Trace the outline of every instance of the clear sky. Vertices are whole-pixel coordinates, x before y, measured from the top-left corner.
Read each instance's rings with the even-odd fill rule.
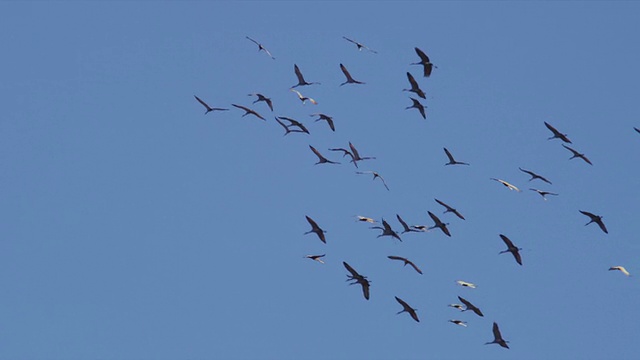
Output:
[[[640,4],[636,2],[198,2],[4,2],[0,4],[0,99],[0,217],[2,221],[0,247],[0,359],[634,359],[640,350],[640,242],[640,135],[633,128],[640,128],[638,28]],[[439,230],[403,234],[401,243],[354,219],[356,214],[384,220],[400,232],[396,213],[412,224],[433,225],[427,210],[449,223],[450,239]],[[408,71],[426,93],[427,119],[410,107]],[[371,300],[365,300],[358,285],[348,286],[343,260],[371,281]],[[573,147],[587,156],[594,166],[573,158],[545,126],[545,120],[570,137]],[[293,66],[298,64],[307,81],[321,84],[296,88],[319,103],[303,105],[289,88],[296,83]],[[287,116],[303,122],[311,134],[285,134],[273,116]],[[359,170],[330,148],[347,147],[351,141],[362,155],[377,158],[359,162]],[[414,46],[425,51],[437,67],[429,78],[423,77]],[[449,307],[461,295],[482,309],[484,317]],[[490,345],[493,321],[497,322],[511,349]],[[506,235],[521,249],[523,267],[508,252],[498,234]],[[305,214],[326,230],[326,245],[310,233]],[[609,235],[590,223],[579,209],[603,216]],[[424,271],[424,275],[387,258],[390,254],[409,258]],[[394,295],[418,309],[419,324],[403,312]],[[336,132],[309,115],[320,111],[334,117]],[[341,62],[362,85],[342,85]],[[456,207],[467,220],[445,213],[434,197]],[[443,146],[468,165],[447,166]],[[252,104],[256,91],[273,99],[274,112],[263,103]],[[231,103],[252,107],[267,119],[246,116]],[[309,144],[340,165],[319,164]],[[231,110],[206,114],[194,94],[213,106]],[[519,167],[540,173],[554,184],[531,180]],[[369,175],[357,175],[356,170],[380,172],[391,190]],[[245,36],[259,40],[276,58],[272,60]],[[377,52],[360,51],[342,36],[361,42]],[[558,193],[545,201],[529,187]],[[306,254],[326,254],[324,265],[305,258]],[[491,178],[504,179],[523,190],[511,191]],[[476,289],[458,287],[456,279],[475,283]],[[624,265],[633,276],[607,269]],[[451,318],[468,322],[466,329],[448,322]]]

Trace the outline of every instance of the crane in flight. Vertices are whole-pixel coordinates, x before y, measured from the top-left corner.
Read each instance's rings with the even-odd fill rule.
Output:
[[[432,63],[431,63],[429,58],[423,51],[416,47],[414,48],[416,53],[420,58],[420,62],[414,63],[409,64],[412,65],[423,65],[424,77],[428,77],[431,75],[433,68],[438,68]]]
[[[382,218],[382,223],[383,227],[378,226],[370,227],[372,229],[378,229],[383,231],[381,234],[377,236],[378,238],[384,236],[391,236],[395,238],[400,241],[402,241],[400,237],[391,227],[388,222],[387,222],[383,219]]]
[[[247,36],[246,37],[246,38],[254,43],[258,46],[258,51],[263,51],[270,57],[275,60],[275,56],[274,58],[272,55],[262,44],[255,40]]]
[[[363,294],[366,300],[369,300],[370,296],[370,282],[366,276],[361,275],[347,263],[343,261],[344,266],[350,274],[346,276],[348,277],[347,281],[354,281],[348,285],[360,284],[362,286]]]
[[[492,180],[496,181],[500,183],[506,187],[510,190],[514,190],[518,192],[521,192],[521,190],[515,186],[503,180],[495,178],[489,178]]]
[[[614,266],[609,268],[610,271],[616,270],[621,272],[625,275],[627,276],[631,276],[629,272],[622,266]]]
[[[553,133],[553,136],[548,138],[548,140],[550,140],[556,138],[560,139],[564,142],[568,143],[572,143],[567,136],[567,134],[563,134],[560,132],[554,127],[545,121],[544,123],[547,128]]]
[[[475,289],[476,287],[476,285],[472,283],[466,282],[461,280],[457,280],[456,283],[461,286],[466,287],[467,287]]]
[[[318,262],[322,264],[324,264],[324,261],[320,258],[325,257],[326,254],[321,254],[323,255],[305,255],[305,258],[307,258]]]
[[[316,84],[321,84],[318,82],[307,82],[301,72],[297,64],[294,64],[294,72],[298,80],[298,83],[291,88],[294,88],[300,86],[304,86]]]
[[[263,120],[264,121],[266,121],[266,119],[260,115],[260,114],[253,110],[247,107],[241,105],[233,104],[231,105],[242,110],[246,111],[245,112],[242,116],[243,117],[251,114]]]
[[[223,108],[219,108],[211,107],[205,102],[197,96],[194,95],[195,99],[202,105],[205,107],[206,111],[205,110],[205,115],[213,111],[227,111],[230,109]]]
[[[510,239],[506,236],[500,233],[500,237],[507,246],[507,250],[502,251],[498,254],[506,253],[507,252],[511,252],[514,257],[516,261],[519,265],[522,265],[522,260],[519,251],[523,249],[516,247]]]
[[[447,148],[443,148],[445,153],[449,160],[449,162],[444,165],[471,165],[468,163],[464,162],[456,161],[450,152]]]
[[[404,229],[402,232],[402,234],[409,232],[421,232],[419,229],[415,228],[409,227],[407,223],[397,214],[397,220],[400,222]]]
[[[326,121],[329,126],[331,130],[335,132],[335,128],[333,118],[325,114],[319,113],[309,115],[312,117],[318,116],[319,118],[315,120],[315,122],[320,121]]]
[[[314,165],[326,163],[333,164],[341,164],[338,162],[331,161],[327,159],[316,149],[313,146],[309,145],[309,146],[312,151],[319,159],[319,161]]]
[[[311,225],[312,229],[311,230],[304,233],[304,235],[311,233],[315,233],[323,243],[326,243],[326,239],[324,233],[327,231],[325,231],[319,227],[317,223],[311,218],[309,216],[305,216],[307,221]]]
[[[464,220],[465,220],[464,216],[459,213],[456,209],[443,202],[439,200],[434,198],[435,201],[439,204],[445,207],[446,209],[444,212],[444,213],[451,212],[461,219]]]
[[[377,53],[377,51],[373,50],[361,43],[347,37],[343,36],[343,40],[344,39],[356,45],[358,50],[361,51],[364,49],[370,52],[378,54]]]
[[[435,223],[435,225],[431,227],[427,228],[429,229],[440,228],[443,232],[446,235],[450,237],[451,235],[447,227],[448,223],[444,223],[435,215],[429,211],[428,212],[429,215]]]
[[[417,82],[413,76],[412,77],[411,73],[407,72],[407,76],[409,83],[410,81],[411,88],[409,89],[403,89],[403,91],[407,91],[416,93],[420,98],[426,99],[426,97],[425,93],[421,90]]]
[[[454,324],[459,325],[465,327],[467,327],[467,322],[460,320],[447,320],[450,322]]]
[[[352,161],[357,168],[357,161],[360,161],[372,159],[377,159],[374,157],[361,157],[359,154],[359,153],[355,147],[350,141],[349,144],[349,148],[352,150],[350,151],[352,158],[351,163]]]
[[[534,191],[541,195],[544,200],[546,201],[547,200],[546,195],[558,196],[559,194],[547,191],[540,190],[538,189],[530,188],[530,190]]]
[[[533,172],[534,171],[527,170],[519,167],[519,170],[531,176],[532,177],[528,180],[531,181],[535,179],[539,179],[549,184],[552,184],[549,180],[542,176]]]
[[[297,127],[299,130],[299,132],[303,132],[309,134],[308,130],[303,124],[296,120],[288,117],[279,116],[275,118],[277,119],[289,122],[289,125],[285,125],[288,127],[286,128],[293,127]],[[292,132],[297,132],[294,130],[292,130]]]
[[[459,296],[458,295],[458,299],[465,305],[465,309],[461,311],[466,311],[470,310],[477,314],[477,315],[482,317],[484,316],[480,309],[467,300]]]
[[[365,83],[354,79],[350,74],[344,65],[341,62],[340,67],[341,71],[342,71],[346,78],[346,81],[340,84],[340,86],[342,86],[346,84],[365,84]]]
[[[409,313],[412,318],[417,322],[419,322],[419,319],[416,312],[417,309],[413,308],[404,301],[398,297],[396,295],[395,297],[396,301],[402,305],[403,306],[403,310],[397,313],[398,314],[405,312]]]
[[[305,104],[307,100],[313,104],[316,105],[318,104],[317,101],[312,98],[304,96],[298,91],[292,88],[290,90],[295,93],[296,93],[298,97],[304,105]]]
[[[297,133],[302,133],[306,132],[308,135],[308,131],[304,131],[301,129],[290,129],[291,125],[287,125],[282,122],[279,118],[280,117],[275,117],[276,122],[280,125],[285,129],[285,134],[282,136],[285,136],[289,134],[290,133],[299,132]]]
[[[583,154],[570,147],[563,144],[562,145],[563,147],[573,153],[573,156],[569,158],[571,159],[576,158],[580,158],[587,163],[591,165],[593,165],[591,161]]]
[[[258,93],[250,93],[252,94],[248,94],[248,96],[257,96],[257,99],[252,103],[254,104],[258,102],[265,102],[273,113],[273,107],[272,100],[269,98],[268,98],[262,94]]]
[[[426,119],[426,114],[425,110],[426,106],[422,104],[416,99],[412,97],[410,97],[413,103],[412,105],[405,108],[405,110],[408,109],[414,108],[418,109],[423,119]]]
[[[378,173],[374,171],[357,171],[356,174],[372,174],[373,176],[373,180],[376,180],[374,179],[379,178],[382,182],[386,189],[389,191],[389,188],[386,183],[383,177]]]
[[[595,223],[599,226],[601,230],[607,234],[608,234],[608,231],[605,225],[602,220],[602,216],[596,215],[592,213],[585,211],[579,210],[580,213],[589,217],[590,221],[589,222],[585,224],[585,226],[590,224],[591,223]]]
[[[508,341],[505,341],[502,337],[497,323],[493,321],[493,330],[494,340],[490,342],[485,343],[485,345],[488,344],[497,344],[501,346],[502,347],[509,349],[509,346],[507,345]]]
[[[394,260],[402,261],[404,262],[404,266],[409,265],[413,267],[415,271],[419,273],[419,274],[423,274],[423,272],[411,261],[406,258],[392,255],[393,256],[388,256],[389,259]]]

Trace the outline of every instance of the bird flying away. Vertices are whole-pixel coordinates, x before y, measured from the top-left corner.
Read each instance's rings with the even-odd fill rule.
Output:
[[[342,38],[356,45],[358,50],[361,51],[364,49],[370,51],[368,52],[376,53],[378,52],[369,48],[363,44],[351,39],[344,36]]]
[[[360,284],[362,286],[363,294],[366,300],[369,300],[370,297],[370,293],[369,289],[370,285],[370,281],[366,277],[361,275],[357,272],[347,263],[343,261],[344,267],[349,271],[350,275],[347,275],[348,279],[347,281],[354,281],[348,285]]]
[[[402,261],[404,262],[404,266],[409,265],[413,267],[415,271],[419,273],[419,274],[423,274],[423,272],[411,261],[406,258],[398,256],[395,256],[391,255],[393,256],[388,256],[389,259],[394,260]]]
[[[583,154],[570,147],[563,144],[562,145],[562,146],[573,153],[573,156],[569,158],[571,159],[576,158],[580,158],[587,163],[591,165],[593,165],[591,161]]]
[[[413,319],[417,322],[419,322],[419,318],[418,317],[415,309],[410,306],[404,301],[396,296],[395,297],[396,301],[402,305],[404,309],[396,314],[399,314],[403,312],[408,312]]]
[[[275,60],[275,56],[274,58],[271,53],[260,43],[253,39],[247,36],[246,37],[247,39],[255,43],[258,47],[258,51],[263,51],[270,57]]]
[[[445,207],[446,209],[444,212],[444,213],[451,212],[455,214],[458,217],[463,220],[465,220],[464,216],[463,216],[454,208],[439,200],[434,198],[435,201],[439,204]]]
[[[226,111],[230,109],[222,108],[213,108],[208,105],[208,104],[198,97],[194,95],[195,99],[202,105],[206,108],[205,115],[210,112],[213,111]]]
[[[602,217],[586,211],[579,210],[580,213],[589,217],[590,218],[589,222],[585,224],[585,226],[590,224],[591,223],[595,223],[599,226],[602,231],[608,234],[608,231],[605,225],[602,220]]]
[[[514,257],[516,261],[519,265],[522,265],[522,262],[521,257],[518,251],[523,249],[516,247],[513,243],[509,238],[502,234],[499,234],[500,237],[507,246],[507,250],[501,251],[500,254],[508,252],[511,252]]]
[[[423,119],[426,119],[425,105],[421,104],[417,99],[410,97],[413,103],[411,106],[405,108],[405,109],[409,109],[414,108],[418,109]]]
[[[450,322],[457,325],[464,326],[462,327],[467,327],[467,322],[466,322],[459,320],[447,320]]]
[[[304,233],[304,235],[311,233],[315,233],[323,243],[326,243],[325,235],[323,234],[327,231],[322,230],[315,221],[308,216],[305,216],[307,221],[311,225],[312,229],[309,231]]]
[[[437,68],[438,67],[431,63],[429,58],[423,51],[416,47],[414,48],[416,53],[420,58],[420,62],[414,63],[409,64],[412,65],[422,65],[423,67],[424,73],[424,77],[428,77],[431,75],[432,71],[433,68]]]
[[[260,114],[253,110],[247,107],[241,105],[233,104],[231,105],[242,110],[246,111],[245,112],[242,116],[243,117],[250,114],[255,116],[265,121],[266,121],[266,119],[260,115]]]
[[[548,123],[546,122],[544,122],[545,126],[553,133],[553,136],[548,138],[548,140],[550,140],[556,138],[560,139],[564,142],[569,143],[571,143],[566,134],[563,134],[558,131],[558,130]]]
[[[485,345],[488,344],[498,344],[502,347],[509,349],[508,344],[507,346],[508,341],[505,341],[502,337],[497,323],[495,321],[493,324],[493,329],[494,341],[485,343]]]
[[[529,170],[523,169],[519,167],[519,170],[530,175],[532,177],[528,180],[531,181],[535,179],[539,179],[549,184],[553,184],[551,182],[544,177],[533,172]]]

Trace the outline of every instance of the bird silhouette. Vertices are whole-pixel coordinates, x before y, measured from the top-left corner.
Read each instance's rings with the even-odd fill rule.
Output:
[[[615,270],[617,270],[623,273],[624,275],[629,276],[630,276],[630,273],[622,266],[614,266],[609,268],[610,271]]]
[[[326,254],[321,254],[323,255],[305,255],[305,258],[309,258],[310,259],[318,262],[322,264],[324,264],[324,261],[320,258],[325,257]]]
[[[393,256],[388,256],[389,259],[394,260],[402,261],[404,262],[404,266],[408,265],[412,266],[415,270],[417,272],[420,274],[423,274],[423,272],[411,261],[406,258],[398,256],[395,256],[391,255]]]
[[[422,65],[423,67],[424,73],[424,77],[428,77],[431,75],[433,68],[437,68],[438,67],[431,63],[429,58],[423,51],[416,47],[415,46],[415,51],[420,58],[420,62],[414,63],[409,64],[412,65]]]
[[[285,134],[282,136],[285,136],[289,134],[289,133],[300,132],[298,133],[303,133],[306,131],[304,131],[300,129],[290,129],[290,126],[283,123],[279,118],[280,117],[275,117],[276,122],[282,126],[285,130]],[[308,132],[305,133],[309,134],[308,133]]]
[[[351,150],[351,152],[352,158],[351,163],[352,161],[357,168],[357,161],[361,161],[371,159],[377,159],[374,157],[361,157],[359,154],[359,153],[355,147],[350,141],[349,143],[349,147]]]
[[[344,266],[351,275],[347,275],[348,279],[347,281],[354,281],[348,285],[360,284],[362,286],[363,294],[366,300],[369,300],[370,296],[370,282],[366,277],[361,275],[347,263],[343,261]]]
[[[316,84],[321,84],[318,82],[307,82],[301,72],[297,64],[294,64],[294,71],[296,76],[298,80],[298,83],[291,88],[294,88],[300,86],[304,86]]]
[[[571,159],[576,158],[580,158],[590,165],[593,165],[591,161],[583,154],[570,147],[563,144],[562,145],[562,146],[573,153],[573,156],[569,158]]]
[[[402,241],[400,237],[383,218],[382,223],[383,227],[378,226],[370,227],[372,229],[378,229],[383,231],[381,234],[377,236],[378,238],[384,236],[391,236],[395,238],[400,241]]]
[[[449,160],[449,162],[444,165],[471,165],[468,163],[464,162],[456,161],[450,152],[447,148],[443,148],[445,153]]]
[[[495,178],[489,178],[492,180],[496,181],[500,183],[506,187],[511,190],[514,190],[518,192],[520,192],[522,191],[515,186],[503,180]]]
[[[315,233],[323,243],[326,243],[326,239],[324,233],[327,231],[322,230],[314,220],[308,216],[305,216],[307,221],[311,225],[312,229],[309,231],[304,233],[304,235],[311,233]]]
[[[494,340],[490,342],[485,343],[485,345],[488,344],[498,344],[502,347],[509,349],[509,346],[507,345],[508,341],[505,341],[502,337],[497,323],[493,321],[493,330]]]
[[[319,161],[314,165],[326,163],[333,164],[341,164],[338,162],[331,161],[327,159],[316,149],[313,146],[309,145],[310,148],[319,159]]]
[[[289,90],[296,93],[298,97],[304,105],[305,104],[307,100],[313,104],[316,105],[318,104],[317,101],[312,98],[304,96],[298,91],[292,88]]]
[[[467,300],[459,296],[458,295],[458,299],[465,305],[465,309],[461,311],[466,311],[470,310],[477,314],[477,315],[482,317],[484,316],[480,309]]]
[[[579,210],[580,213],[589,217],[590,218],[589,222],[585,224],[585,226],[590,224],[591,223],[595,223],[599,226],[602,231],[608,234],[608,231],[605,225],[602,220],[602,217],[586,211]]]
[[[418,109],[423,119],[426,119],[425,105],[421,104],[418,100],[412,97],[410,97],[413,103],[412,105],[405,108],[405,109],[409,109],[414,108]]]
[[[454,324],[459,325],[465,327],[467,327],[467,322],[465,322],[461,320],[447,320],[450,322]]]
[[[296,127],[302,132],[309,134],[309,132],[305,126],[303,124],[296,120],[288,117],[278,116],[277,119],[289,122],[289,126],[288,124],[287,127]]]
[[[429,211],[428,212],[429,215],[435,223],[435,225],[431,227],[427,228],[429,229],[440,228],[446,235],[450,237],[451,235],[447,227],[448,223],[444,223],[435,215]]]
[[[202,105],[206,108],[205,115],[210,112],[215,111],[227,111],[230,109],[222,108],[217,108],[211,107],[205,102],[197,96],[194,95],[195,99]]]
[[[551,182],[544,177],[533,172],[529,170],[523,169],[519,167],[519,170],[530,175],[532,177],[528,180],[531,181],[535,179],[539,179],[549,184],[553,184]]]
[[[331,148],[327,149],[330,151],[342,152],[343,154],[343,158],[348,155],[353,159],[353,155],[350,150],[343,148]]]
[[[409,232],[420,232],[420,230],[413,228],[409,227],[405,221],[397,214],[397,220],[400,222],[404,229],[402,232],[402,234]]]
[[[376,180],[374,179],[379,178],[382,182],[386,189],[389,191],[389,188],[386,183],[383,177],[378,173],[374,171],[357,171],[356,174],[373,174],[373,180]]]
[[[273,111],[273,107],[272,100],[269,98],[268,98],[262,94],[258,93],[251,93],[253,94],[248,94],[248,96],[257,96],[257,100],[256,100],[252,103],[254,104],[258,102],[264,102],[267,104],[271,111]]]
[[[315,122],[320,121],[326,121],[328,124],[331,130],[335,132],[335,128],[333,118],[325,114],[319,113],[309,115],[312,117],[319,116],[319,118],[315,120]]]
[[[456,283],[461,286],[466,287],[467,287],[475,289],[476,287],[476,285],[472,283],[466,282],[461,280],[457,280]]]
[[[564,142],[569,143],[571,143],[566,134],[563,134],[558,131],[558,130],[548,123],[546,122],[544,122],[545,126],[553,133],[553,136],[548,138],[548,140],[550,140],[556,138],[560,139]]]
[[[266,121],[266,119],[260,115],[260,114],[253,110],[247,107],[241,105],[233,104],[231,105],[235,107],[243,110],[246,112],[241,116],[243,117],[250,114],[255,116],[263,120],[264,121]]]
[[[341,63],[340,66],[341,71],[342,71],[346,78],[346,79],[347,80],[339,85],[342,86],[346,84],[365,84],[364,82],[358,81],[354,79],[353,78],[348,71],[345,66]]]
[[[274,58],[271,53],[260,43],[253,39],[247,36],[246,37],[247,39],[255,43],[258,47],[258,51],[263,51],[269,56],[273,59],[275,60],[275,56]]]
[[[396,295],[395,297],[396,301],[402,305],[404,309],[396,314],[399,314],[403,312],[408,312],[413,319],[417,322],[419,322],[419,319],[416,312],[416,309],[413,308],[404,301],[398,297]]]
[[[342,38],[356,45],[358,50],[361,51],[364,49],[370,51],[368,52],[377,53],[377,51],[371,49],[363,44],[351,39],[344,36]]]
[[[465,220],[464,216],[463,216],[454,208],[439,200],[434,198],[435,201],[439,204],[445,207],[446,209],[444,212],[444,213],[451,212],[455,214],[458,217],[463,220]]]
[[[411,73],[407,72],[408,81],[410,82],[411,88],[409,89],[403,89],[403,91],[408,91],[416,93],[420,98],[426,99],[426,95],[425,94],[420,88],[417,82],[413,76],[412,77]]]
[[[501,251],[499,254],[510,252],[512,253],[516,261],[519,265],[522,265],[522,261],[521,257],[518,251],[523,249],[516,247],[513,243],[509,238],[502,234],[499,234],[500,237],[507,246],[507,250]]]
[[[529,189],[533,191],[534,191],[541,195],[542,197],[545,201],[547,200],[546,195],[548,195],[559,196],[557,195],[559,194],[550,192],[537,189],[531,188]]]

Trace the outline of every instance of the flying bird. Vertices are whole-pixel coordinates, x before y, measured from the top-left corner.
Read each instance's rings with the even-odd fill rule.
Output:
[[[208,113],[212,111],[226,111],[230,109],[222,108],[213,108],[208,105],[208,104],[198,97],[194,95],[195,99],[206,108],[205,115]]]
[[[485,343],[485,345],[488,344],[498,344],[502,347],[509,349],[508,344],[507,346],[508,341],[505,341],[502,337],[500,331],[496,322],[494,322],[493,325],[493,329],[494,341]]]
[[[411,106],[405,108],[405,109],[409,109],[414,108],[418,109],[423,119],[426,119],[425,105],[421,104],[417,99],[410,97],[413,103]]]
[[[285,130],[285,132],[284,136],[288,135],[289,133],[296,132],[302,133],[306,131],[304,131],[300,129],[290,129],[290,126],[285,124],[277,117],[275,117],[276,122],[282,126]]]
[[[466,311],[470,310],[477,314],[477,315],[482,317],[484,316],[480,310],[480,309],[473,305],[472,303],[465,299],[459,296],[458,295],[458,299],[464,304],[466,308],[463,310],[461,311]]]
[[[467,322],[460,320],[447,320],[450,322],[454,324],[459,325],[465,327],[467,327]]]
[[[396,296],[395,297],[396,301],[402,305],[404,309],[396,314],[399,314],[403,312],[408,312],[413,319],[417,322],[419,322],[419,318],[418,317],[415,309],[410,306],[404,301]]]
[[[343,158],[348,155],[353,159],[353,155],[350,150],[348,150],[344,148],[330,148],[327,150],[332,151],[338,151],[343,153]]]
[[[324,264],[324,262],[321,258],[325,256],[327,254],[324,254],[320,255],[307,255],[304,257],[318,262],[322,264]]]
[[[266,121],[266,119],[260,115],[260,114],[253,110],[247,107],[239,105],[233,104],[231,105],[235,107],[243,110],[246,112],[241,116],[243,117],[250,114],[255,116],[265,121]]]
[[[269,98],[268,98],[262,94],[258,93],[251,93],[253,94],[248,94],[248,96],[257,96],[257,100],[256,100],[252,103],[254,104],[261,101],[266,103],[270,109],[272,111],[273,111],[273,107],[272,100]]]
[[[426,99],[426,95],[425,94],[420,88],[417,82],[413,76],[408,72],[406,73],[409,81],[412,88],[408,89],[403,89],[403,91],[408,91],[416,93],[420,98]]]
[[[356,221],[372,223],[376,223],[377,221],[371,218],[362,216],[356,215],[357,220]]]
[[[518,251],[523,249],[516,247],[513,243],[509,238],[502,234],[499,234],[500,237],[507,246],[507,250],[501,251],[499,254],[510,252],[512,253],[516,261],[519,265],[522,265],[522,261],[521,257]]]
[[[307,100],[313,104],[316,105],[318,104],[317,101],[312,98],[307,97],[303,96],[300,92],[292,88],[290,90],[293,92],[295,92],[304,105]]]
[[[547,200],[546,195],[552,195],[556,196],[559,194],[550,192],[537,189],[531,188],[530,189],[530,190],[535,191],[542,196],[542,197],[545,201]]]
[[[466,287],[467,287],[475,289],[476,287],[476,285],[472,283],[466,282],[461,280],[457,280],[456,283],[461,286]]]
[[[412,65],[422,65],[423,67],[424,73],[424,77],[428,77],[431,75],[433,68],[437,68],[438,67],[431,63],[429,58],[423,51],[416,47],[415,46],[415,51],[420,58],[420,62],[414,63],[409,64]]]
[[[451,235],[447,227],[448,223],[444,223],[435,215],[429,211],[428,212],[429,215],[435,223],[435,225],[431,227],[427,228],[429,229],[440,228],[446,235],[450,237]]]
[[[405,221],[397,214],[398,215],[396,215],[399,222],[400,222],[404,229],[402,232],[402,234],[406,233],[407,232],[420,232],[420,230],[413,228],[409,227]]]
[[[406,258],[398,256],[388,256],[389,259],[394,260],[404,261],[404,266],[409,265],[411,265],[415,270],[417,272],[420,274],[423,274],[423,272],[411,261]]]
[[[569,158],[571,159],[576,158],[580,158],[590,165],[593,165],[591,161],[583,154],[570,147],[563,144],[562,145],[562,146],[573,153],[573,156]]]
[[[463,216],[454,208],[439,200],[434,198],[435,201],[439,204],[445,207],[446,209],[444,212],[444,213],[451,212],[455,214],[458,217],[463,220],[465,220],[464,216]]]
[[[378,173],[374,171],[357,171],[356,174],[373,174],[373,180],[376,180],[374,179],[379,178],[382,182],[386,189],[389,191],[389,188],[386,183],[383,177]]]
[[[370,293],[369,289],[370,285],[370,281],[366,277],[361,275],[357,272],[347,263],[343,261],[344,267],[349,271],[350,275],[347,275],[348,279],[347,281],[354,281],[348,285],[360,284],[362,286],[363,294],[366,300],[369,300],[370,297]]]
[[[571,143],[566,134],[563,134],[561,133],[555,128],[551,125],[546,122],[544,122],[545,126],[553,133],[553,136],[548,138],[548,140],[550,140],[556,138],[560,139],[564,142],[569,143]]]
[[[605,225],[602,220],[602,217],[586,211],[579,210],[580,213],[589,217],[590,221],[589,222],[585,224],[585,226],[595,222],[599,226],[602,231],[608,234],[608,231]]]
[[[326,243],[325,235],[323,234],[327,231],[322,230],[315,221],[308,216],[305,216],[309,224],[311,225],[312,229],[309,231],[304,233],[304,235],[311,233],[315,233],[323,243]]]
[[[340,68],[347,80],[339,85],[342,86],[346,84],[365,84],[364,82],[358,81],[354,79],[353,78],[350,74],[346,68],[343,64],[340,64]]]
[[[425,225],[412,225],[411,228],[415,229],[421,232],[427,232],[429,231],[429,227]]]
[[[260,43],[253,39],[247,36],[246,37],[247,39],[253,42],[257,45],[258,45],[258,51],[263,51],[269,56],[273,59],[275,60],[275,56],[274,58],[271,53]]]
[[[457,309],[461,311],[464,311],[465,309],[463,305],[461,304],[453,303],[455,304],[449,304],[448,307],[456,308]]]
[[[449,160],[449,162],[444,165],[470,165],[469,163],[456,161],[450,152],[447,148],[443,148],[445,153]]]
[[[302,132],[309,134],[309,132],[305,126],[303,124],[296,120],[288,117],[278,116],[277,119],[282,120],[289,122],[289,126],[288,124],[287,127],[296,127]]]
[[[319,159],[319,160],[316,164],[330,163],[331,164],[339,164],[339,162],[337,162],[331,161],[327,159],[316,149],[313,146],[309,145],[310,148]]]
[[[383,218],[382,221],[383,227],[378,226],[370,227],[373,229],[378,229],[384,231],[379,235],[377,236],[378,238],[384,236],[391,236],[395,238],[400,241],[402,241],[400,237]]]
[[[310,114],[311,117],[319,116],[319,118],[315,120],[315,122],[320,121],[326,121],[328,124],[331,130],[335,132],[335,128],[333,118],[327,115],[320,113]]]
[[[360,51],[363,49],[367,50],[373,53],[377,53],[377,51],[371,49],[363,44],[351,39],[344,36],[343,37],[344,39],[356,45],[358,50]]]
[[[350,142],[349,141],[349,146],[351,150],[352,159],[351,163],[352,161],[357,168],[357,161],[359,161],[371,159],[377,159],[374,157],[361,157],[358,152],[354,145]]]
[[[510,190],[514,190],[518,192],[520,192],[522,191],[515,186],[503,180],[495,178],[489,178],[492,180],[496,181],[500,183],[506,187]]]
[[[519,167],[519,170],[530,175],[532,177],[528,180],[531,181],[535,179],[539,179],[549,184],[552,184],[549,180],[544,177],[533,172],[529,170],[523,169]]]
[[[307,82],[304,78],[297,64],[294,64],[294,71],[296,76],[298,80],[298,84],[297,84],[291,87],[294,88],[300,86],[304,86],[316,84],[321,84],[318,82]]]
[[[622,266],[614,266],[609,268],[610,272],[612,270],[617,270],[623,273],[624,275],[629,276],[630,276],[630,273]]]

